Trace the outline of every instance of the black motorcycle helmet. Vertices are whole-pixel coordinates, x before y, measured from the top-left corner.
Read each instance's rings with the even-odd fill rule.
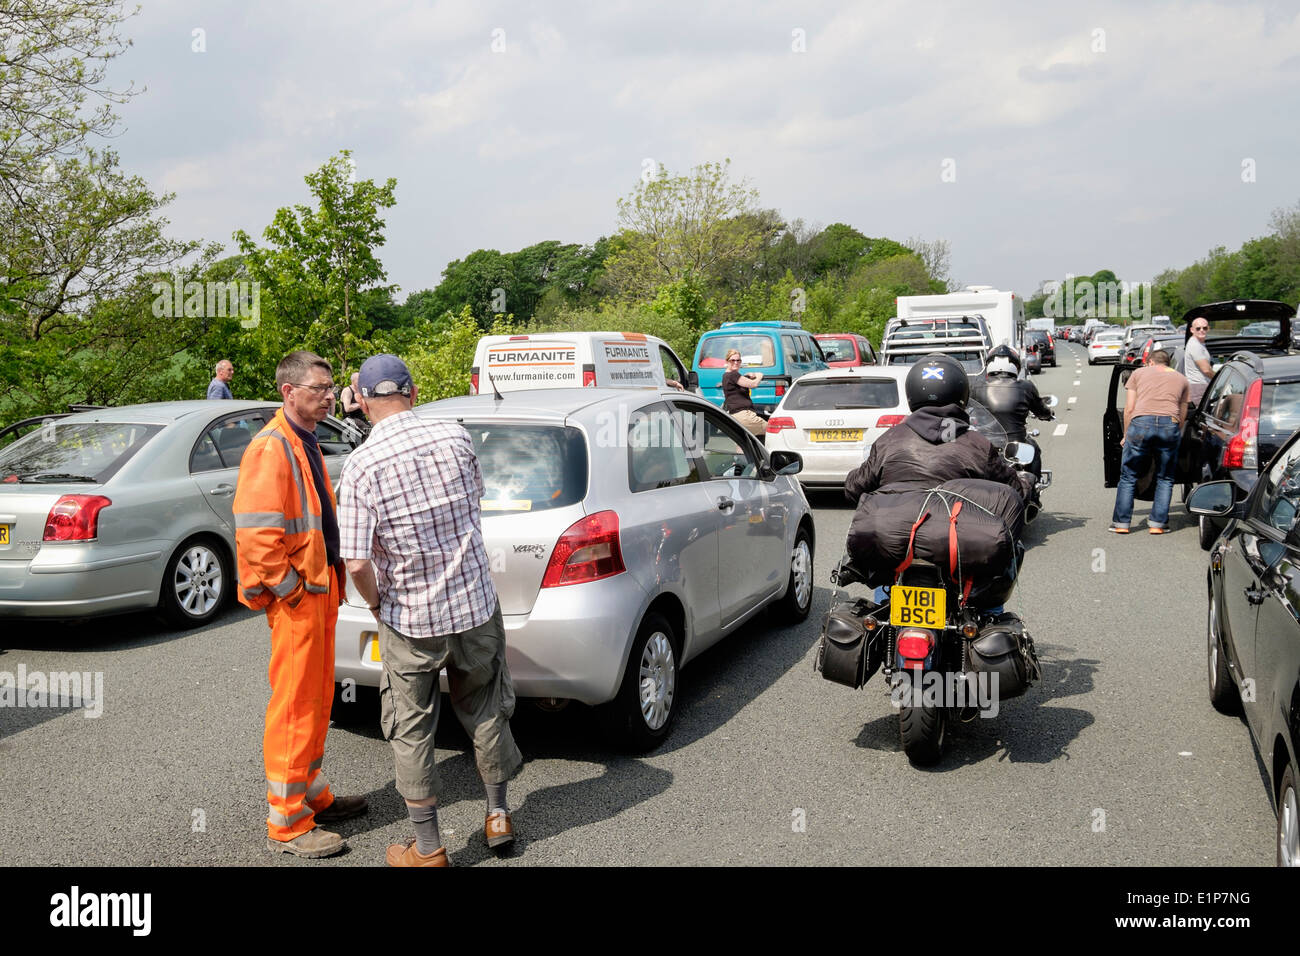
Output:
[[[923,407],[958,404],[964,407],[968,402],[970,391],[967,375],[961,364],[952,356],[940,353],[930,353],[914,364],[905,379],[905,393],[911,412]]]

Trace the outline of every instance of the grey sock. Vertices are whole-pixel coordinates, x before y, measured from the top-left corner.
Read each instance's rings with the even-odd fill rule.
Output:
[[[438,830],[436,805],[416,807],[408,806],[408,814],[415,828],[418,853],[426,856],[433,853],[442,846],[442,841]]]
[[[507,782],[495,784],[486,784],[488,813],[501,812],[509,813],[507,802]]]

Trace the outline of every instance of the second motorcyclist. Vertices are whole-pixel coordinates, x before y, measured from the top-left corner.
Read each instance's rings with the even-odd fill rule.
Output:
[[[1019,377],[1021,361],[1015,350],[1005,344],[997,347],[990,352],[983,376],[971,386],[970,397],[988,409],[1003,427],[1009,442],[1029,443],[1035,449],[1034,462],[1027,467],[1036,479],[1042,475],[1042,457],[1040,448],[1027,433],[1027,420],[1030,414],[1044,421],[1053,421],[1054,415],[1032,382]]]

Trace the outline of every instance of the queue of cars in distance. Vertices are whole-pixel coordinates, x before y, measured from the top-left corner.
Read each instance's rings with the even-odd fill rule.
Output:
[[[415,409],[420,418],[460,422],[471,434],[483,473],[482,529],[506,630],[508,667],[518,696],[597,705],[613,734],[630,750],[648,750],[666,737],[679,705],[679,670],[698,654],[774,604],[787,620],[803,620],[812,604],[814,520],[798,480],[799,454],[765,449],[727,414],[697,396],[673,390],[580,389],[520,392],[442,400]],[[358,596],[350,593],[336,628],[336,680],[378,687],[381,672],[375,620]]]
[[[208,622],[222,609],[235,585],[233,498],[241,454],[255,434],[269,422],[279,405],[254,401],[187,401],[107,408],[58,417],[0,450],[0,617],[72,618],[156,608],[175,626],[190,627]],[[318,424],[316,432],[329,476],[335,483],[358,438],[344,422],[331,417]]]
[[[847,475],[862,463],[875,440],[889,428],[900,423],[909,414],[903,384],[910,366],[870,366],[811,373],[795,382],[769,420],[764,440],[769,451],[793,451],[801,455],[804,464],[798,480],[806,486],[841,486]]]

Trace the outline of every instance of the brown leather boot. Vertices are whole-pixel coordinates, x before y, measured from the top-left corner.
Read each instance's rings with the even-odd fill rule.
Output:
[[[416,846],[416,841],[413,839],[405,844],[393,844],[388,847],[386,853],[386,862],[389,867],[414,867],[418,866],[439,867],[450,867],[445,847],[440,847],[433,853],[427,856],[420,853]]]
[[[488,815],[485,820],[485,836],[487,844],[491,849],[513,842],[514,838],[511,814],[500,811]]]

